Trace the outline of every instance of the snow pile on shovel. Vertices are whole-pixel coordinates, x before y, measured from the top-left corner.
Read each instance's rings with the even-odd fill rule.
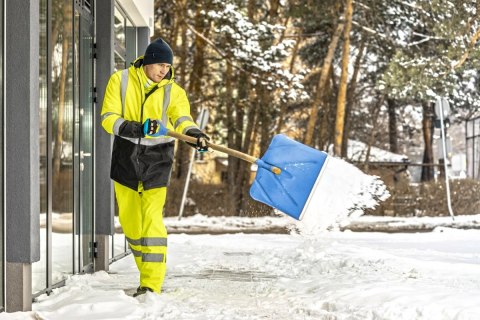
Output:
[[[374,208],[382,201],[386,200],[390,195],[384,183],[379,177],[366,174],[353,165],[341,159],[333,157],[329,157],[319,177],[315,186],[311,191],[310,198],[305,207],[302,220],[297,222],[296,226],[301,234],[305,236],[314,236],[320,232],[336,226],[347,218],[361,216],[365,209]]]

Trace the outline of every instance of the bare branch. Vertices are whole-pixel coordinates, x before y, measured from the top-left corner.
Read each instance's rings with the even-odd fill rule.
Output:
[[[377,32],[377,31],[370,28],[364,26],[355,21],[352,21],[352,24],[360,28],[368,33],[376,35],[384,39],[388,39],[388,37],[384,34]]]
[[[233,67],[243,72],[247,73],[251,76],[255,78],[259,78],[259,76],[254,73],[250,73],[241,67],[237,66],[228,56],[226,53],[225,53],[219,48],[209,39],[203,34],[195,29],[192,25],[188,23],[183,15],[182,14],[182,19],[185,26],[197,36],[201,38],[203,40],[215,51],[229,64]],[[175,6],[179,6],[176,1],[174,1]]]
[[[459,61],[452,66],[452,70],[454,70],[464,64],[473,48],[480,37],[480,29],[475,32],[475,34],[471,37],[470,42],[468,48],[464,53]]]

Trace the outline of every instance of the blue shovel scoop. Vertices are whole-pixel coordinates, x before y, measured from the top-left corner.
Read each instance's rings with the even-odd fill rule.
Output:
[[[250,194],[253,199],[266,204],[296,219],[301,220],[311,199],[316,193],[315,191],[328,160],[328,155],[324,152],[309,147],[289,138],[282,134],[275,135],[263,157],[259,158],[219,145],[208,143],[209,148],[258,165],[256,177],[250,189]],[[184,141],[196,144],[196,138],[181,134],[162,126],[159,133]]]

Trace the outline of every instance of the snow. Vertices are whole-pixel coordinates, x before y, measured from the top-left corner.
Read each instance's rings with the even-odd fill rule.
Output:
[[[123,289],[136,288],[138,275],[131,256],[114,263],[109,274],[103,272],[87,275],[69,277],[66,287],[56,289],[50,297],[43,295],[34,306],[34,312],[26,313],[0,314],[0,319],[27,319],[35,316],[46,319],[125,319],[317,319],[345,318],[356,319],[453,319],[474,319],[480,315],[480,311],[475,303],[479,299],[480,230],[457,230],[438,226],[433,233],[412,234],[357,233],[349,232],[323,232],[315,239],[307,239],[299,235],[277,234],[194,235],[176,234],[170,236],[168,272],[163,295],[150,295],[138,300],[125,295]],[[272,226],[291,226],[296,221],[283,217],[243,218],[239,217],[209,217],[198,215],[181,219],[167,218],[166,223],[170,230],[188,225],[193,227],[222,224],[237,231],[246,230],[254,226],[260,230]],[[452,224],[451,218],[442,217],[401,218],[364,216],[350,222],[376,223],[389,220],[420,226],[428,222],[431,226]],[[478,227],[480,215],[456,217],[456,222]]]
[[[150,294],[137,298],[127,296],[123,290],[137,287],[138,274],[131,255],[114,263],[109,272],[70,276],[65,287],[57,289],[49,296],[43,294],[34,305],[33,312],[1,313],[0,319],[160,319],[416,319],[478,319],[480,315],[480,231],[437,227],[434,232],[405,234],[338,232],[323,232],[315,239],[307,239],[297,234],[248,234],[198,235],[170,234],[167,278],[161,295]]]
[[[171,217],[163,218],[169,233],[196,233],[235,233],[240,232],[247,233],[264,233],[268,232],[281,233],[286,233],[295,226],[295,221],[288,217],[282,214],[277,216],[268,216],[252,218],[253,217],[240,217],[236,216],[228,217],[223,216],[213,217],[209,217],[201,214],[197,214],[192,216],[180,219],[176,217]]]
[[[408,156],[394,153],[381,149],[374,146],[370,146],[369,162],[408,162]],[[368,148],[367,144],[359,141],[350,139],[349,141],[348,139],[347,158],[356,162],[364,162]]]
[[[342,229],[356,230],[363,231],[368,230],[396,232],[403,231],[413,231],[417,232],[422,231],[430,231],[435,229],[440,230],[441,227],[460,229],[480,229],[480,214],[476,215],[470,215],[456,216],[453,220],[450,216],[436,217],[399,217],[377,216],[363,216],[352,219],[347,218],[342,221],[339,226]]]
[[[368,208],[375,208],[379,202],[386,200],[390,195],[384,183],[378,177],[365,174],[355,166],[341,159],[329,156],[325,162],[314,186],[310,192],[308,201],[306,203],[302,213],[303,219],[296,225],[300,231],[304,236],[315,237],[322,231],[327,229],[333,225],[338,223],[348,217],[359,216]]]

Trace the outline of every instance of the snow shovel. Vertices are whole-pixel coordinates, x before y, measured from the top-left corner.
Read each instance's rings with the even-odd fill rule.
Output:
[[[301,220],[313,195],[317,194],[317,186],[328,162],[328,154],[324,152],[309,147],[289,138],[282,134],[275,135],[263,157],[260,159],[238,151],[219,145],[208,143],[209,148],[258,165],[256,177],[250,189],[250,195],[253,199],[266,204],[296,219]],[[166,129],[163,125],[160,129],[160,134],[169,136],[195,145],[198,139]]]

